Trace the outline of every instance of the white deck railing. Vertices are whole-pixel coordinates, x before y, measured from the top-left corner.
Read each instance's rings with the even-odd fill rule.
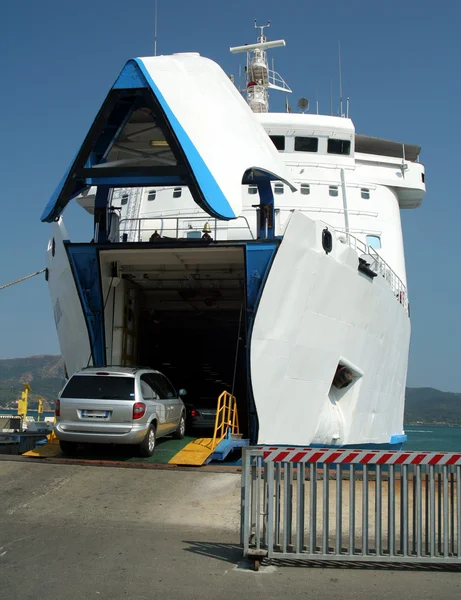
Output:
[[[379,254],[375,249],[351,235],[343,234],[349,239],[348,244],[359,253],[360,253],[372,259],[370,263],[370,269],[385,279],[399,302],[403,305],[407,313],[409,312],[408,296],[406,287],[402,281],[383,258]]]
[[[146,217],[134,219],[122,219],[119,224],[120,232],[120,240],[123,241],[123,235],[130,232],[135,232],[135,238],[129,241],[143,242],[148,241],[155,232],[162,238],[185,239],[200,239],[205,229],[205,225],[209,225],[209,233],[214,240],[219,240],[222,233],[226,231],[226,236],[222,238],[227,240],[227,233],[229,230],[237,232],[242,232],[240,239],[255,239],[253,233],[246,217],[242,216],[232,221],[232,227],[228,227],[228,222],[202,216],[193,216],[182,215],[178,216],[168,216]],[[192,233],[196,235],[191,236]]]
[[[222,241],[243,239],[255,239],[255,235],[246,217],[242,216],[232,221],[233,225],[229,226],[229,222],[203,216],[189,216],[184,214],[179,216],[167,216],[145,217],[133,219],[122,219],[119,224],[120,232],[120,240],[124,242],[123,235],[129,233],[130,241],[145,242],[150,240],[155,231],[161,238],[184,239],[201,239],[205,225],[209,224],[211,239]],[[365,255],[364,258],[370,263],[369,268],[387,281],[398,302],[409,312],[407,288],[399,277],[377,251],[352,235],[346,233],[342,230],[334,229],[344,234],[344,241],[360,255]],[[289,219],[282,225],[285,232]],[[282,234],[281,230],[275,234]],[[232,232],[231,238],[228,233]]]

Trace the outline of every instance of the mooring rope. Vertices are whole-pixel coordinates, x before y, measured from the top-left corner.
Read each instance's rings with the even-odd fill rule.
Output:
[[[37,272],[24,277],[6,284],[2,286],[0,286],[0,290],[1,290],[16,284],[28,279],[36,276],[46,271],[46,268]]]

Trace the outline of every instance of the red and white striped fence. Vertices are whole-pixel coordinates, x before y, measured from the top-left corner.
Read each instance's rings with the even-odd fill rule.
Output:
[[[292,447],[275,447],[259,446],[254,449],[260,451],[265,462],[310,463],[377,465],[461,465],[461,453],[424,452],[412,451],[385,451],[342,449],[319,449]]]

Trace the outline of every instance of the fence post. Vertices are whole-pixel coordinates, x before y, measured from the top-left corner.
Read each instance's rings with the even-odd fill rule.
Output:
[[[267,514],[265,515],[266,521],[267,541],[268,557],[272,559],[274,548],[274,463],[269,463],[264,466],[265,473],[267,469]]]
[[[249,539],[250,493],[250,468],[251,454],[248,448],[243,448],[242,463],[241,494],[241,520],[240,543],[242,547],[243,545],[245,556],[248,552],[249,548]]]
[[[301,554],[304,550],[304,532],[305,524],[304,520],[305,506],[305,463],[297,463],[297,493],[296,516],[296,552]]]

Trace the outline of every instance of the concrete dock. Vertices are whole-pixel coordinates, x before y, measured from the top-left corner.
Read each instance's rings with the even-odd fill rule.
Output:
[[[207,600],[245,598],[271,600],[284,598],[326,600],[335,597],[344,600],[393,600],[397,597],[419,600],[434,599],[454,600],[461,598],[461,573],[442,571],[380,570],[328,568],[270,565],[255,574],[243,560],[239,542],[240,474],[203,471],[148,470],[47,463],[3,456],[0,461],[0,564],[1,598],[18,600],[55,599],[79,600],[90,598],[113,600],[125,599],[182,598]]]

